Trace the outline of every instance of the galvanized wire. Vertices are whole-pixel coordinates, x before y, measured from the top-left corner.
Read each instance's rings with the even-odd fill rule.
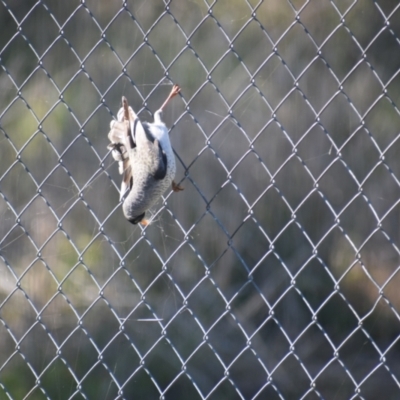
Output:
[[[48,0],[34,3],[2,1],[0,51],[2,101],[0,111],[1,151],[0,160],[0,398],[23,399],[167,398],[232,399],[354,399],[397,398],[400,392],[399,333],[399,261],[400,165],[397,155],[400,121],[399,4],[394,1],[240,1],[98,2],[80,1],[61,3]],[[164,112],[178,164],[177,178],[186,189],[181,194],[166,193],[152,213],[149,227],[132,226],[122,217],[119,195],[120,177],[107,149],[108,128],[124,94],[142,119],[149,119],[174,81],[183,89]]]

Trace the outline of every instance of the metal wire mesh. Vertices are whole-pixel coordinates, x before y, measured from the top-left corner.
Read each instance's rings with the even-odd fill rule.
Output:
[[[353,399],[400,398],[399,290],[400,148],[400,6],[397,1],[216,0],[132,1],[0,1],[0,96],[0,399],[12,399]],[[152,212],[152,224],[145,228],[131,225],[122,217],[118,191],[120,176],[107,148],[109,124],[125,95],[140,117],[149,120],[174,82],[182,87],[182,97],[174,99],[165,114],[178,164],[177,179],[186,189],[180,194],[166,193]]]

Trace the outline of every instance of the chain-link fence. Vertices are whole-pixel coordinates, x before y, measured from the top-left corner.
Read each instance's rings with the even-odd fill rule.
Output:
[[[55,1],[1,0],[0,11],[0,399],[400,399],[400,135],[400,6],[397,0],[201,0]],[[124,219],[119,200],[120,175],[107,147],[110,121],[115,117],[124,95],[142,120],[150,120],[174,82],[183,88],[164,113],[177,161],[177,181],[186,189],[180,193],[167,192],[152,211],[150,226],[132,225]]]

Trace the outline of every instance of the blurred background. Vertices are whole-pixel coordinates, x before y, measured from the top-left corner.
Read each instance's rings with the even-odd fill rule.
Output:
[[[0,399],[398,399],[400,395],[400,271],[400,157],[400,6],[397,0],[267,0],[143,0],[111,1],[1,0],[0,11]],[[119,202],[120,175],[107,149],[109,124],[116,115],[123,94],[142,119],[150,121],[175,82],[182,87],[181,95],[171,102],[164,114],[177,160],[177,179],[186,189],[180,193],[166,193],[149,215],[153,222],[146,228],[131,225],[124,219]]]

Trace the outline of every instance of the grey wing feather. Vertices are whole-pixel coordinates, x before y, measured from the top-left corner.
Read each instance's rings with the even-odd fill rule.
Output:
[[[149,172],[155,179],[160,180],[164,179],[166,175],[167,169],[167,160],[166,155],[157,139],[155,139],[151,132],[148,124],[137,119],[134,124],[134,134],[138,147],[138,151],[142,152],[147,154],[147,161],[149,168]]]
[[[126,147],[125,143],[126,137],[126,126],[124,122],[116,121],[112,121],[110,125],[111,130],[109,131],[108,137],[111,142],[108,147],[111,151],[113,158],[118,161],[119,167],[119,172],[122,176],[122,180],[120,192],[120,200],[122,199],[128,189],[130,189],[132,185],[132,172],[128,153]]]
[[[164,179],[166,175],[167,169],[167,158],[165,152],[163,151],[161,146],[158,140],[157,139],[152,143],[154,154],[154,164],[153,175],[155,179],[160,180]]]

